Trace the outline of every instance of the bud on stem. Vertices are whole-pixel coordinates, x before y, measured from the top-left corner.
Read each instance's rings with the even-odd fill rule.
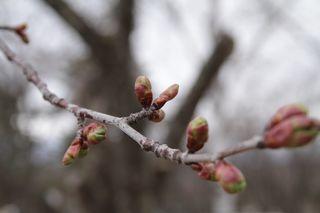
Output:
[[[314,119],[308,117],[307,112],[307,108],[301,105],[295,105],[288,105],[281,108],[276,113],[272,118],[265,132],[264,139],[264,144],[269,148],[295,147],[303,146],[311,142],[315,139],[318,134],[319,130],[319,122]]]
[[[240,170],[236,167],[230,163],[227,162],[223,160],[217,162],[215,170],[215,174],[219,184],[227,193],[232,193],[230,194],[238,193],[242,191],[246,188],[246,182],[245,178]]]
[[[105,140],[106,136],[106,128],[104,125],[96,123],[92,123],[88,125],[83,129],[83,135],[85,139],[89,144],[93,144],[94,145],[99,143],[104,140]]]
[[[139,76],[136,80],[134,90],[135,90],[135,94],[140,104],[145,108],[146,108],[150,107],[153,98],[151,82],[150,81],[146,76]]]
[[[177,84],[173,84],[160,94],[158,98],[155,99],[153,103],[153,107],[156,109],[158,109],[162,108],[165,104],[165,103],[174,98],[175,98],[178,93],[179,89],[179,85]]]
[[[187,128],[187,147],[189,151],[189,153],[193,153],[201,149],[207,141],[208,137],[208,125],[206,119],[202,117],[197,117],[190,122]]]
[[[75,138],[71,144],[66,151],[63,158],[62,162],[64,165],[68,165],[72,164],[74,160],[78,157],[81,147],[81,143],[79,138]]]
[[[288,105],[281,107],[271,119],[269,123],[266,128],[267,130],[271,128],[288,118],[293,116],[302,115],[307,116],[308,112],[308,110],[304,105],[300,104],[292,104]]]

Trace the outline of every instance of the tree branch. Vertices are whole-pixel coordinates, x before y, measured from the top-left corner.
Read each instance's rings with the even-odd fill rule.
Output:
[[[257,136],[249,140],[224,150],[215,154],[189,154],[178,149],[173,149],[164,144],[160,144],[159,142],[146,137],[131,127],[128,122],[136,121],[147,116],[151,109],[132,114],[127,117],[117,117],[84,108],[68,102],[62,98],[59,97],[51,91],[48,88],[46,84],[39,76],[37,71],[32,66],[21,59],[8,47],[2,39],[0,39],[0,49],[8,59],[10,61],[18,66],[29,82],[35,85],[43,96],[44,99],[55,106],[66,110],[74,114],[78,120],[86,118],[105,124],[114,126],[118,128],[130,137],[135,142],[139,145],[142,150],[153,152],[158,157],[179,163],[188,164],[194,162],[213,161],[244,152],[260,148],[263,148],[262,143],[262,138]]]
[[[79,33],[83,40],[91,46],[99,46],[104,40],[102,36],[87,24],[85,20],[76,13],[67,3],[62,0],[43,0],[43,1],[59,14],[71,27]]]
[[[118,36],[120,37],[122,42],[127,43],[129,42],[129,37],[131,33],[134,28],[134,14],[135,0],[120,0],[118,4],[118,14],[117,12],[119,27],[118,32]]]
[[[231,54],[233,50],[233,46],[234,44],[232,39],[229,35],[225,34],[221,34],[218,40],[215,48],[206,63],[202,68],[189,93],[180,107],[173,119],[176,122],[171,122],[169,129],[170,129],[169,133],[167,134],[166,141],[168,141],[168,145],[175,147],[178,147],[188,123],[191,119],[193,115],[195,109],[203,94],[207,91],[210,86],[212,82],[214,82],[218,74],[221,67]]]

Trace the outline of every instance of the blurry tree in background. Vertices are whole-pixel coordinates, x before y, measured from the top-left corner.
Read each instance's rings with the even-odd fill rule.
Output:
[[[0,105],[2,112],[0,122],[0,159],[0,212],[45,212],[221,212],[254,212],[258,211],[295,212],[316,212],[320,207],[320,187],[317,181],[320,175],[317,170],[320,160],[314,147],[287,153],[283,151],[273,154],[266,152],[251,153],[247,155],[234,157],[235,163],[239,165],[248,179],[249,188],[238,196],[221,195],[219,189],[206,182],[201,181],[187,169],[153,157],[143,152],[125,136],[111,129],[110,142],[93,150],[86,160],[66,169],[57,166],[57,159],[41,164],[32,161],[36,144],[31,143],[29,136],[19,133],[17,116],[22,110],[17,108],[27,94],[22,92],[7,92],[4,85],[0,92],[1,100]],[[212,148],[217,149],[231,142],[238,142],[262,131],[264,122],[278,106],[288,102],[303,102],[311,106],[312,110],[319,106],[318,102],[319,92],[309,92],[319,88],[316,83],[320,78],[315,71],[319,66],[318,62],[296,62],[297,70],[290,72],[279,72],[285,69],[291,69],[296,59],[291,46],[286,43],[281,58],[273,56],[283,40],[293,39],[293,43],[300,43],[299,50],[310,52],[318,58],[320,40],[308,32],[308,26],[302,26],[287,12],[296,9],[302,1],[252,1],[248,0],[237,3],[222,3],[218,1],[200,1],[211,9],[202,24],[207,28],[202,34],[209,38],[205,44],[206,50],[198,56],[199,65],[186,75],[182,69],[180,76],[188,75],[192,76],[184,90],[180,91],[184,94],[165,126],[155,127],[161,140],[175,147],[182,147],[185,128],[195,112],[204,113],[212,119],[213,141],[222,145],[215,144]],[[41,26],[53,30],[60,25],[66,26],[81,39],[74,41],[85,45],[86,55],[70,60],[71,77],[64,74],[61,81],[70,86],[71,94],[75,102],[92,109],[116,115],[126,115],[140,109],[133,92],[133,83],[143,66],[137,62],[138,54],[133,48],[136,44],[133,35],[139,24],[137,17],[143,4],[151,7],[149,1],[135,0],[111,0],[104,4],[102,10],[107,11],[104,16],[108,21],[97,23],[81,12],[74,1],[52,0],[42,0],[31,3],[48,12],[47,16],[60,18],[56,26]],[[190,26],[184,22],[184,14],[178,5],[169,1],[152,1],[155,8],[165,6],[172,22],[183,32]],[[244,18],[260,20],[243,29],[235,22],[221,21],[221,19],[233,20],[227,14],[231,13],[236,14],[242,2],[252,3],[250,8],[242,8],[244,15],[234,18],[239,22]],[[67,60],[63,49],[50,55],[63,55],[56,61]],[[195,37],[192,33],[181,33],[181,40]],[[151,134],[153,128],[146,129],[146,124],[137,127]],[[278,27],[290,35],[288,39],[283,33],[277,34]],[[255,28],[253,35],[247,35],[247,29]],[[43,62],[42,71],[51,66]],[[157,64],[167,63],[158,57]],[[31,37],[31,44],[39,42]],[[166,80],[180,80],[162,76]],[[275,40],[281,40],[276,44],[269,44]],[[15,7],[14,2],[5,4]],[[55,123],[53,115],[49,122]],[[320,5],[316,1],[308,4]],[[163,43],[162,35],[157,35]],[[306,67],[305,63],[314,64]],[[17,22],[13,17],[11,22]],[[38,61],[44,60],[38,56]],[[166,54],[170,55],[170,48]],[[288,65],[281,62],[288,61]]]

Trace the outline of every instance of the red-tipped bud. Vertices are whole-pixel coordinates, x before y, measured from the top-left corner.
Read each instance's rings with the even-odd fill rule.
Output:
[[[153,113],[149,115],[148,118],[150,121],[156,122],[160,122],[164,119],[165,115],[165,113],[161,108],[160,110],[156,110],[152,112]]]
[[[238,193],[242,191],[246,188],[246,182],[245,178],[240,170],[232,164],[222,160],[222,161],[217,162],[215,169],[215,174],[219,184],[227,193]]]
[[[312,119],[304,115],[298,115],[296,116],[292,116],[282,121],[271,128],[265,132],[264,139],[264,143],[266,147],[270,148],[293,147],[297,147],[305,145],[313,141],[316,137],[318,133],[318,124]]]
[[[200,178],[204,179],[205,180],[213,181],[217,181],[216,172],[215,173],[216,167],[215,169],[215,164],[211,162],[202,162],[204,163],[199,163],[198,168],[200,170],[198,174]]]
[[[74,160],[78,157],[81,148],[81,144],[79,140],[80,139],[75,139],[68,148],[65,153],[63,158],[62,162],[64,165],[68,165],[72,164]]]
[[[165,103],[174,98],[175,98],[178,93],[179,89],[179,85],[177,84],[173,84],[160,94],[159,97],[154,100],[153,105],[153,106],[155,109],[159,109],[163,107]]]
[[[269,123],[266,128],[267,130],[271,128],[288,118],[293,116],[302,115],[306,116],[308,114],[308,110],[304,105],[300,104],[292,104],[288,105],[281,107],[271,119]]]
[[[145,108],[146,108],[150,107],[153,98],[151,82],[150,81],[146,76],[140,76],[136,79],[135,84],[135,86],[134,91],[135,89],[135,94],[140,104]]]
[[[88,125],[83,129],[83,135],[88,143],[94,145],[99,143],[104,140],[105,140],[106,136],[106,128],[104,125],[96,123],[92,123]]]
[[[208,138],[208,125],[207,120],[201,117],[197,117],[190,122],[187,128],[187,147],[190,153],[193,153],[199,150],[203,147],[206,142]]]
[[[29,39],[26,33],[27,25],[28,24],[24,23],[20,25],[18,25],[18,26],[14,28],[15,33],[19,36],[24,43],[29,43]]]

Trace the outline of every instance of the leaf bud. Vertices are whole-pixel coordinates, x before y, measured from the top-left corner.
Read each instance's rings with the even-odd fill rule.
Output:
[[[187,147],[189,151],[189,153],[193,153],[199,150],[203,147],[206,142],[208,138],[208,124],[205,118],[201,117],[197,117],[191,121],[190,122],[188,125],[187,130]]]
[[[140,104],[145,108],[146,108],[150,107],[153,98],[151,82],[150,81],[146,76],[140,76],[136,78],[134,90],[135,90],[135,94]]]

